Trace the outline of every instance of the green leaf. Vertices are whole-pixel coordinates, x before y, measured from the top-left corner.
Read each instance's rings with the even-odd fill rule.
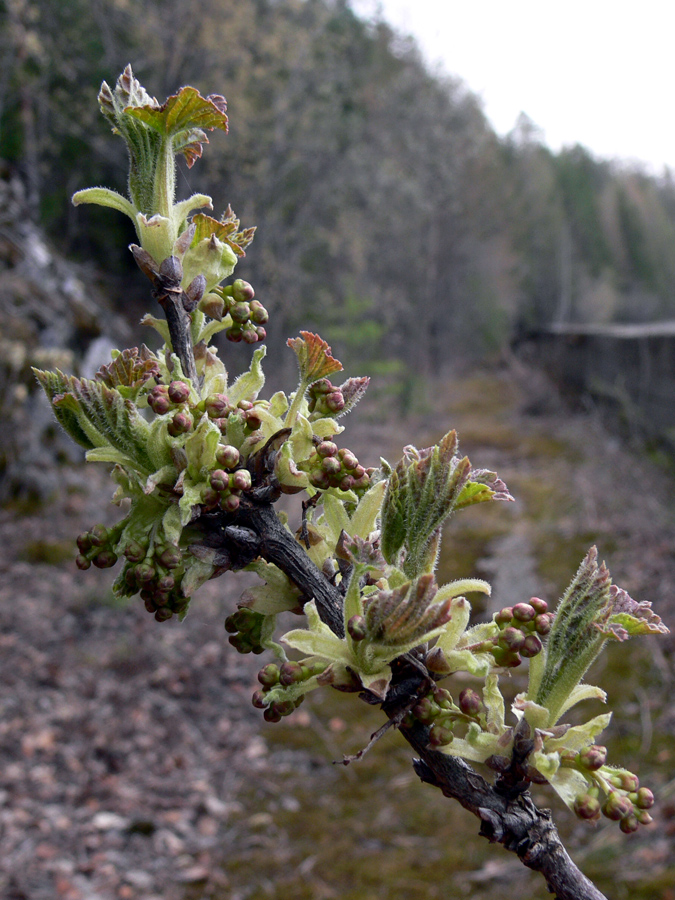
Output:
[[[222,435],[217,425],[205,414],[201,419],[195,429],[185,442],[184,447],[187,458],[187,468],[189,476],[196,482],[207,472],[216,467],[216,451]]]
[[[85,204],[91,204],[98,205],[114,209],[123,213],[128,216],[135,222],[136,220],[137,210],[130,201],[118,193],[112,190],[100,187],[96,187],[78,191],[72,197],[72,202],[74,206]]]
[[[251,228],[239,231],[240,223],[229,206],[225,216],[221,221],[200,213],[192,218],[191,224],[195,226],[195,235],[192,241],[195,245],[204,239],[208,239],[213,235],[221,241],[228,244],[238,257],[245,257],[245,250],[253,239],[256,228]]]
[[[33,370],[51,403],[58,421],[72,438],[88,449],[111,447],[123,454],[138,472],[148,475],[155,469],[147,450],[148,436],[148,426],[131,401],[124,398],[118,391],[99,382],[67,376],[58,370],[52,373]]]
[[[203,143],[209,143],[203,129],[213,131],[216,127],[226,132],[228,128],[225,99],[219,95],[210,95],[205,99],[195,88],[187,86],[180,89],[179,93],[171,96],[161,105],[126,106],[125,113],[139,120],[159,134],[173,139],[174,152],[183,154],[190,168],[201,155]]]
[[[254,401],[257,397],[265,382],[265,377],[261,366],[262,360],[266,354],[266,347],[262,346],[254,351],[249,371],[244,373],[237,378],[232,385],[228,393],[231,405],[235,405],[242,400]]]

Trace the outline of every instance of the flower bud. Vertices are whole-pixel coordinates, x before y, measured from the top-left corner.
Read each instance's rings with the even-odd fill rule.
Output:
[[[635,800],[635,804],[639,809],[646,810],[651,808],[655,803],[653,792],[649,789],[645,787],[641,787],[637,792],[637,795]]]
[[[636,792],[639,787],[639,779],[635,774],[628,772],[622,772],[620,775],[621,788],[628,792]]]
[[[531,658],[539,654],[543,647],[542,642],[536,634],[529,634],[526,636],[520,651],[521,656],[527,658]]]
[[[265,709],[266,705],[265,700],[265,696],[264,692],[260,690],[256,690],[252,696],[252,704],[255,708],[260,709]]]
[[[261,427],[262,421],[255,409],[252,409],[244,412],[244,418],[247,429],[248,428],[253,432]]]
[[[550,632],[552,624],[552,614],[544,613],[536,616],[534,620],[535,631],[541,636],[546,636]]]
[[[223,499],[220,504],[222,509],[227,512],[232,513],[236,512],[239,507],[240,503],[240,498],[234,494],[230,494],[230,495]]]
[[[118,559],[117,555],[112,550],[103,550],[93,558],[92,563],[98,568],[104,569],[105,568],[109,568],[115,565]]]
[[[215,419],[219,418],[228,413],[230,409],[228,399],[226,395],[221,393],[216,393],[208,396],[205,401],[204,405],[205,411],[210,418]]]
[[[367,632],[365,620],[363,616],[359,615],[354,615],[349,620],[347,624],[347,630],[353,641],[360,641],[366,638]]]
[[[509,626],[502,631],[499,636],[498,641],[499,646],[514,652],[518,652],[523,646],[525,642],[525,637],[520,630],[512,626]]]
[[[232,289],[231,294],[236,302],[246,302],[251,300],[254,298],[255,294],[253,287],[247,282],[241,279],[236,279],[231,286]]]
[[[353,489],[355,479],[350,475],[345,475],[339,482],[339,488],[343,491],[347,491]]]
[[[147,398],[148,405],[156,415],[162,415],[168,412],[171,408],[171,402],[168,395],[168,388],[164,385],[158,385],[149,392]]]
[[[251,489],[252,483],[250,472],[246,469],[241,468],[229,476],[229,485],[232,490],[243,491],[247,491]]]
[[[230,308],[229,312],[233,322],[240,325],[248,321],[250,314],[250,308],[247,302],[237,302]]]
[[[154,580],[156,572],[153,566],[145,563],[142,563],[134,567],[134,573],[136,580],[139,584],[148,584]]]
[[[542,614],[546,613],[548,609],[548,605],[546,601],[542,599],[536,597],[532,597],[529,602],[529,605],[532,606],[537,614]]]
[[[289,686],[293,684],[298,683],[303,680],[302,675],[303,675],[302,668],[298,662],[285,662],[280,666],[279,673],[279,680],[282,685]]]
[[[462,712],[466,715],[474,717],[479,714],[483,706],[482,700],[476,691],[466,687],[459,695],[458,704]]]
[[[278,723],[281,719],[281,714],[277,711],[276,707],[267,707],[264,711],[263,716],[266,721],[272,723]]]
[[[326,395],[325,400],[326,405],[329,411],[335,413],[340,411],[344,408],[345,402],[342,393],[338,390]]]
[[[250,308],[251,320],[258,325],[263,325],[269,320],[269,315],[267,311],[259,301],[253,300],[250,304]]]
[[[631,814],[621,819],[620,824],[620,828],[622,832],[628,834],[633,833],[638,830],[639,824],[638,820],[634,814]]]
[[[262,668],[258,673],[257,678],[260,684],[266,687],[272,687],[279,683],[280,673],[280,667],[272,662]]]
[[[359,465],[358,460],[354,453],[347,449],[342,449],[338,451],[338,455],[342,462],[346,470],[351,471]]]
[[[226,490],[229,486],[229,475],[224,470],[217,469],[212,471],[210,477],[210,485],[213,490],[219,492]]]
[[[241,329],[238,325],[234,325],[226,330],[225,333],[226,337],[229,341],[237,343],[242,341],[243,337],[243,333]],[[270,711],[267,709],[265,715]],[[273,721],[279,721],[277,719]]]
[[[503,648],[497,645],[493,648],[492,653],[495,663],[498,667],[513,668],[518,667],[522,661],[520,655],[517,653]]]
[[[454,735],[452,729],[449,725],[444,725],[439,722],[435,722],[431,726],[429,733],[429,739],[428,744],[432,747],[437,747],[446,745],[452,742],[454,738]]]
[[[322,460],[321,465],[322,470],[329,475],[336,475],[341,472],[342,468],[340,460],[334,457],[328,457]]]
[[[336,444],[331,441],[323,441],[317,446],[316,451],[319,457],[323,459],[335,457],[338,452],[338,448]]]
[[[512,607],[505,607],[495,614],[494,619],[495,623],[499,625],[499,626],[508,625],[511,621],[513,617],[513,611]]]
[[[174,437],[191,432],[193,425],[193,420],[191,415],[186,412],[179,412],[174,415],[172,420],[169,424],[167,430],[170,436]]]
[[[431,723],[440,713],[440,707],[428,696],[424,697],[413,707],[412,712],[416,719],[425,724]]]
[[[157,609],[155,613],[155,617],[156,621],[161,622],[166,621],[173,616],[173,611],[165,606]]]
[[[615,821],[619,821],[633,812],[631,801],[626,796],[621,794],[617,791],[611,791],[602,807],[602,813],[611,820]]]
[[[267,334],[266,329],[261,326],[256,326],[255,330],[258,340],[258,341],[262,341],[266,339]]]
[[[140,562],[145,558],[146,552],[146,548],[137,541],[133,540],[128,543],[123,552],[126,559],[132,562]]]
[[[87,553],[91,549],[92,545],[90,536],[88,532],[84,532],[77,536],[76,541],[77,546],[81,554]]]
[[[108,540],[108,530],[103,524],[98,524],[93,527],[89,533],[89,539],[93,547],[102,547]]]
[[[634,814],[637,820],[640,824],[645,825],[650,824],[653,820],[652,816],[644,809],[636,808],[638,809],[634,809]]]
[[[255,328],[247,324],[243,327],[242,336],[244,342],[251,345],[257,343],[259,339],[257,332]]]
[[[599,745],[592,745],[583,749],[578,755],[578,761],[580,765],[589,771],[596,771],[606,764],[607,752],[606,747]]]
[[[91,566],[91,561],[85,556],[81,554],[78,554],[75,560],[75,563],[78,569],[84,571],[88,570]]]
[[[524,623],[532,621],[536,616],[536,611],[529,603],[518,603],[513,608],[513,617],[516,621]]]
[[[330,486],[330,480],[328,475],[322,471],[317,472],[313,472],[309,474],[309,480],[312,485],[313,486],[321,490],[327,490]]]
[[[169,574],[161,577],[157,582],[157,590],[162,593],[169,593],[175,586],[175,580],[173,576]]]
[[[172,381],[168,387],[168,396],[172,403],[179,404],[186,402],[190,396],[190,386],[186,383],[182,381]]]
[[[216,459],[217,463],[227,469],[234,469],[239,462],[240,454],[238,449],[231,445],[224,445],[220,444],[216,451]]]
[[[182,561],[182,554],[179,547],[169,546],[160,554],[159,561],[162,566],[168,569],[172,569],[178,567]]]
[[[588,794],[584,794],[574,799],[574,812],[580,819],[589,820],[597,819],[600,814],[600,803],[598,799]]]

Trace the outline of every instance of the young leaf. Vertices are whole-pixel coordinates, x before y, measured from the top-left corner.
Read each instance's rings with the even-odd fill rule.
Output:
[[[330,346],[317,335],[306,331],[302,331],[299,338],[288,339],[287,344],[296,354],[300,370],[301,384],[305,389],[318,380],[343,369],[342,363],[333,358]]]

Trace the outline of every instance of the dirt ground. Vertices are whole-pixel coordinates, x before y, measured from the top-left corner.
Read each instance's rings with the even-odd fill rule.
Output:
[[[60,494],[39,512],[0,510],[0,895],[7,900],[177,900],[200,898],[399,898],[395,869],[386,884],[344,887],[314,863],[311,848],[294,857],[292,831],[278,824],[302,814],[307,785],[352,785],[360,773],[344,775],[325,760],[341,756],[350,722],[314,706],[289,726],[269,726],[249,703],[261,657],[239,657],[227,643],[223,623],[245,585],[243,576],[218,579],[200,591],[185,622],[157,624],[138,601],[122,606],[109,593],[110,573],[93,570],[80,574],[71,562],[74,535],[115,514],[104,472],[92,467],[63,470]],[[474,464],[497,469],[521,503],[467,517],[449,537],[440,572],[447,577],[476,573],[493,579],[497,606],[538,593],[554,602],[591,542],[597,543],[617,582],[639,599],[650,599],[667,624],[675,625],[675,514],[673,477],[605,431],[594,413],[569,414],[542,377],[517,365],[496,371],[475,372],[436,388],[422,415],[403,424],[379,419],[377,407],[364,404],[354,413],[354,435],[348,442],[367,464],[376,464],[380,453],[395,462],[404,443],[436,441],[449,424],[458,427],[463,448]],[[572,852],[604,886],[637,884],[632,896],[675,899],[672,859],[675,855],[675,715],[668,701],[673,683],[673,641],[654,639],[628,663],[626,653],[606,672],[613,687],[624,670],[640,666],[646,675],[628,682],[616,719],[629,759],[643,757],[660,801],[655,824],[632,838],[568,826]],[[519,866],[485,844],[486,862],[457,880],[457,895],[520,897]],[[297,870],[285,893],[257,868],[261,856]],[[427,898],[453,895],[430,876],[418,873],[416,884],[400,896]],[[274,737],[274,727],[294,728],[309,736],[304,748]],[[409,785],[422,809],[432,792],[410,779]],[[414,835],[398,843],[419,855]],[[372,812],[368,807],[350,813],[361,818]],[[645,870],[657,880],[643,882]]]

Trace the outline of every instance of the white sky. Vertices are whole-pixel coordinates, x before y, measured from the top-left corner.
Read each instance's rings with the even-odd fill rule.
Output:
[[[482,100],[484,111],[499,135],[510,131],[522,110],[543,130],[545,142],[554,149],[579,142],[601,157],[644,161],[659,175],[666,164],[675,170],[675,2],[671,0],[642,0],[638,3],[622,0],[485,0],[351,0],[356,13],[368,16],[381,9],[384,18],[399,30],[414,35],[428,60],[461,77]]]

